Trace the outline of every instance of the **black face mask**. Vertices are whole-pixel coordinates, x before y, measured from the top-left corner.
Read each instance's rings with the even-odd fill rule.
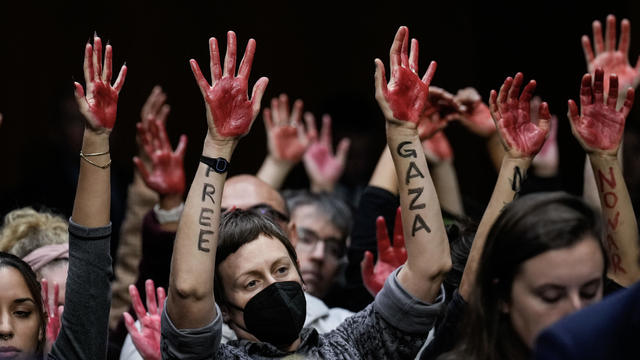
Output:
[[[242,329],[250,333],[263,342],[267,342],[276,346],[284,346],[292,344],[297,338],[304,324],[306,315],[306,300],[301,285],[294,281],[285,281],[283,282],[276,282],[263,289],[249,300],[243,309],[229,303],[229,305],[243,312],[246,329],[238,325]]]

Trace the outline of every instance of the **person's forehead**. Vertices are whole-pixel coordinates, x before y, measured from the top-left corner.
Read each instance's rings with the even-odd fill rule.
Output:
[[[31,293],[25,280],[19,270],[11,266],[0,267],[0,289],[4,289],[0,293],[0,298],[11,301],[17,298],[31,298]]]
[[[327,237],[331,236],[339,238],[344,236],[331,220],[328,215],[316,206],[310,204],[308,205],[303,205],[298,207],[292,212],[291,217],[298,228],[303,228],[311,230],[321,237]]]
[[[224,186],[221,202],[221,206],[228,209],[234,206],[240,209],[246,209],[259,204],[266,204],[279,211],[285,214],[284,200],[279,193],[265,184],[261,184],[246,182],[233,182]]]
[[[270,269],[273,263],[284,257],[291,259],[286,248],[279,240],[270,238],[262,234],[255,240],[246,243],[220,263],[219,270],[224,278],[228,281],[233,281],[235,277],[248,271]]]
[[[568,286],[579,286],[591,279],[602,275],[604,268],[604,262],[601,255],[599,246],[595,240],[583,240],[570,247],[551,250],[545,252],[525,261],[522,265],[517,277],[532,286],[548,283],[562,284]]]

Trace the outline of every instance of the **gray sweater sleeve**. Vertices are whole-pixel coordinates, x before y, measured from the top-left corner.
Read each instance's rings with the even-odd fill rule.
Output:
[[[48,359],[106,359],[108,323],[111,296],[110,278],[112,277],[112,264],[110,253],[111,224],[103,227],[89,228],[75,224],[70,218],[69,223],[69,267],[66,286],[65,305],[61,320],[61,328]]]
[[[214,321],[204,327],[197,329],[179,329],[175,327],[166,310],[166,301],[162,312],[161,325],[161,349],[162,359],[179,360],[213,359],[220,345],[222,334],[222,322],[221,311],[216,303],[216,314]]]

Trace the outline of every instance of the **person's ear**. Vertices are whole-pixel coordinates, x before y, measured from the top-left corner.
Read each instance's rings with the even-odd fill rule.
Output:
[[[296,229],[296,224],[292,221],[294,220],[290,220],[287,227],[288,228],[289,238],[290,242],[295,249],[296,245],[297,247],[298,237]]]
[[[223,321],[224,323],[228,323],[231,319],[230,310],[228,306],[226,305],[219,305],[222,315]]]

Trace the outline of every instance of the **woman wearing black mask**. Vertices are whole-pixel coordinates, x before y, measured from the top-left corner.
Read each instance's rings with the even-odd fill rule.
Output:
[[[174,245],[169,292],[162,318],[161,352],[165,359],[258,358],[279,358],[291,355],[309,358],[358,358],[405,359],[414,357],[431,329],[444,301],[442,282],[451,265],[448,243],[437,198],[422,152],[416,124],[426,116],[428,87],[435,70],[435,62],[430,66],[423,80],[418,77],[417,41],[413,40],[409,57],[407,27],[400,27],[391,48],[391,81],[387,85],[382,62],[376,59],[376,97],[387,121],[387,138],[397,170],[408,261],[392,274],[372,305],[348,319],[334,331],[321,335],[311,329],[301,329],[305,314],[303,284],[297,268],[297,259],[292,247],[275,225],[253,213],[234,211],[220,219],[220,200],[229,160],[239,138],[247,133],[260,109],[260,101],[268,79],[262,78],[256,84],[250,101],[247,96],[248,80],[256,42],[250,40],[236,77],[235,72],[236,42],[234,32],[228,32],[227,52],[222,71],[217,40],[210,39],[212,85],[208,84],[195,61],[191,59],[191,66],[206,103],[208,129],[199,166],[187,198]],[[222,318],[236,330],[240,340],[220,345]],[[432,132],[439,128],[433,123]]]

